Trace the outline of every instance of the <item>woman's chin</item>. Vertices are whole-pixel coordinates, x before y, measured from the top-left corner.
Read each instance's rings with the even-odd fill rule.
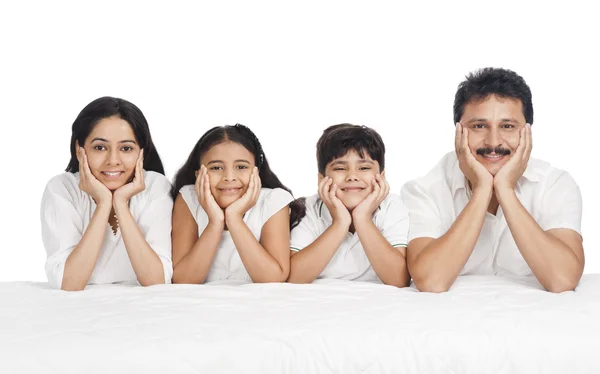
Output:
[[[112,182],[108,182],[110,183],[102,183],[112,192],[113,192],[125,185],[124,183]]]

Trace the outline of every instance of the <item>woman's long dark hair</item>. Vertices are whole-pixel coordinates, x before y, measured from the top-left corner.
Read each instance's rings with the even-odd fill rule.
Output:
[[[72,133],[70,147],[71,159],[65,171],[74,173],[79,171],[79,163],[76,154],[76,141],[82,146],[96,124],[102,120],[109,117],[116,116],[128,122],[132,129],[138,144],[144,151],[144,169],[150,171],[154,171],[164,175],[164,168],[161,160],[152,140],[147,121],[140,109],[130,102],[119,98],[109,97],[101,97],[88,104],[78,115],[72,126]]]
[[[174,200],[183,186],[195,184],[196,180],[195,172],[200,169],[200,158],[214,146],[227,141],[238,143],[247,149],[254,156],[263,188],[280,188],[292,193],[290,189],[283,185],[270,168],[268,161],[263,151],[261,144],[255,134],[247,127],[243,125],[237,124],[234,126],[220,126],[214,127],[206,132],[199,140],[196,144],[184,165],[179,169],[175,175],[171,194]],[[290,229],[294,228],[300,221],[305,214],[304,200],[298,199],[288,204],[291,210],[290,217]]]

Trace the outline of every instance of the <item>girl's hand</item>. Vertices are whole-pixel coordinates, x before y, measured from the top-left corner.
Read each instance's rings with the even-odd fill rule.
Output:
[[[224,227],[225,216],[222,208],[218,204],[212,194],[210,187],[210,182],[206,167],[202,165],[196,179],[195,186],[195,190],[198,197],[198,202],[207,214],[209,219],[209,223],[215,224],[221,227]]]
[[[225,211],[225,215],[227,220],[231,218],[240,218],[251,208],[256,204],[262,186],[257,167],[254,167],[249,183],[248,187],[245,193],[237,200],[228,206]]]

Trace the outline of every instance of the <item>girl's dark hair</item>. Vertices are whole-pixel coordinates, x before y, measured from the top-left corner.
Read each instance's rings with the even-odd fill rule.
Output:
[[[147,121],[140,109],[130,102],[119,98],[109,97],[101,97],[91,102],[79,113],[72,126],[72,134],[70,144],[71,159],[65,171],[74,173],[79,171],[79,164],[76,154],[76,140],[81,147],[97,123],[106,118],[116,116],[128,122],[132,129],[138,144],[144,151],[144,169],[150,171],[154,171],[164,175],[165,174],[162,162],[152,140]]]
[[[270,168],[268,161],[263,151],[261,144],[255,134],[247,127],[237,123],[235,126],[220,126],[214,127],[206,132],[197,142],[184,165],[176,172],[171,193],[174,200],[183,186],[195,184],[196,180],[195,172],[200,169],[200,158],[213,147],[224,142],[229,141],[237,143],[246,148],[254,156],[263,188],[280,188],[285,190],[292,194],[291,190],[284,185],[280,181]],[[306,214],[305,205],[301,199],[297,199],[289,204],[291,210],[290,217],[290,229],[294,228]]]

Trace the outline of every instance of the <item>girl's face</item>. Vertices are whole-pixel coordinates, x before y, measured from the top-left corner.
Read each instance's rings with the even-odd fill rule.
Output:
[[[211,192],[219,206],[224,209],[243,195],[247,189],[255,162],[254,155],[243,146],[238,143],[227,141],[216,145],[211,148],[201,157],[200,164],[206,166],[209,179]]]
[[[141,149],[138,144],[132,129],[129,123],[117,116],[112,116],[99,121],[84,142],[83,147],[87,156],[90,169],[93,175],[110,190],[113,191],[128,183],[134,173],[137,160]]]

